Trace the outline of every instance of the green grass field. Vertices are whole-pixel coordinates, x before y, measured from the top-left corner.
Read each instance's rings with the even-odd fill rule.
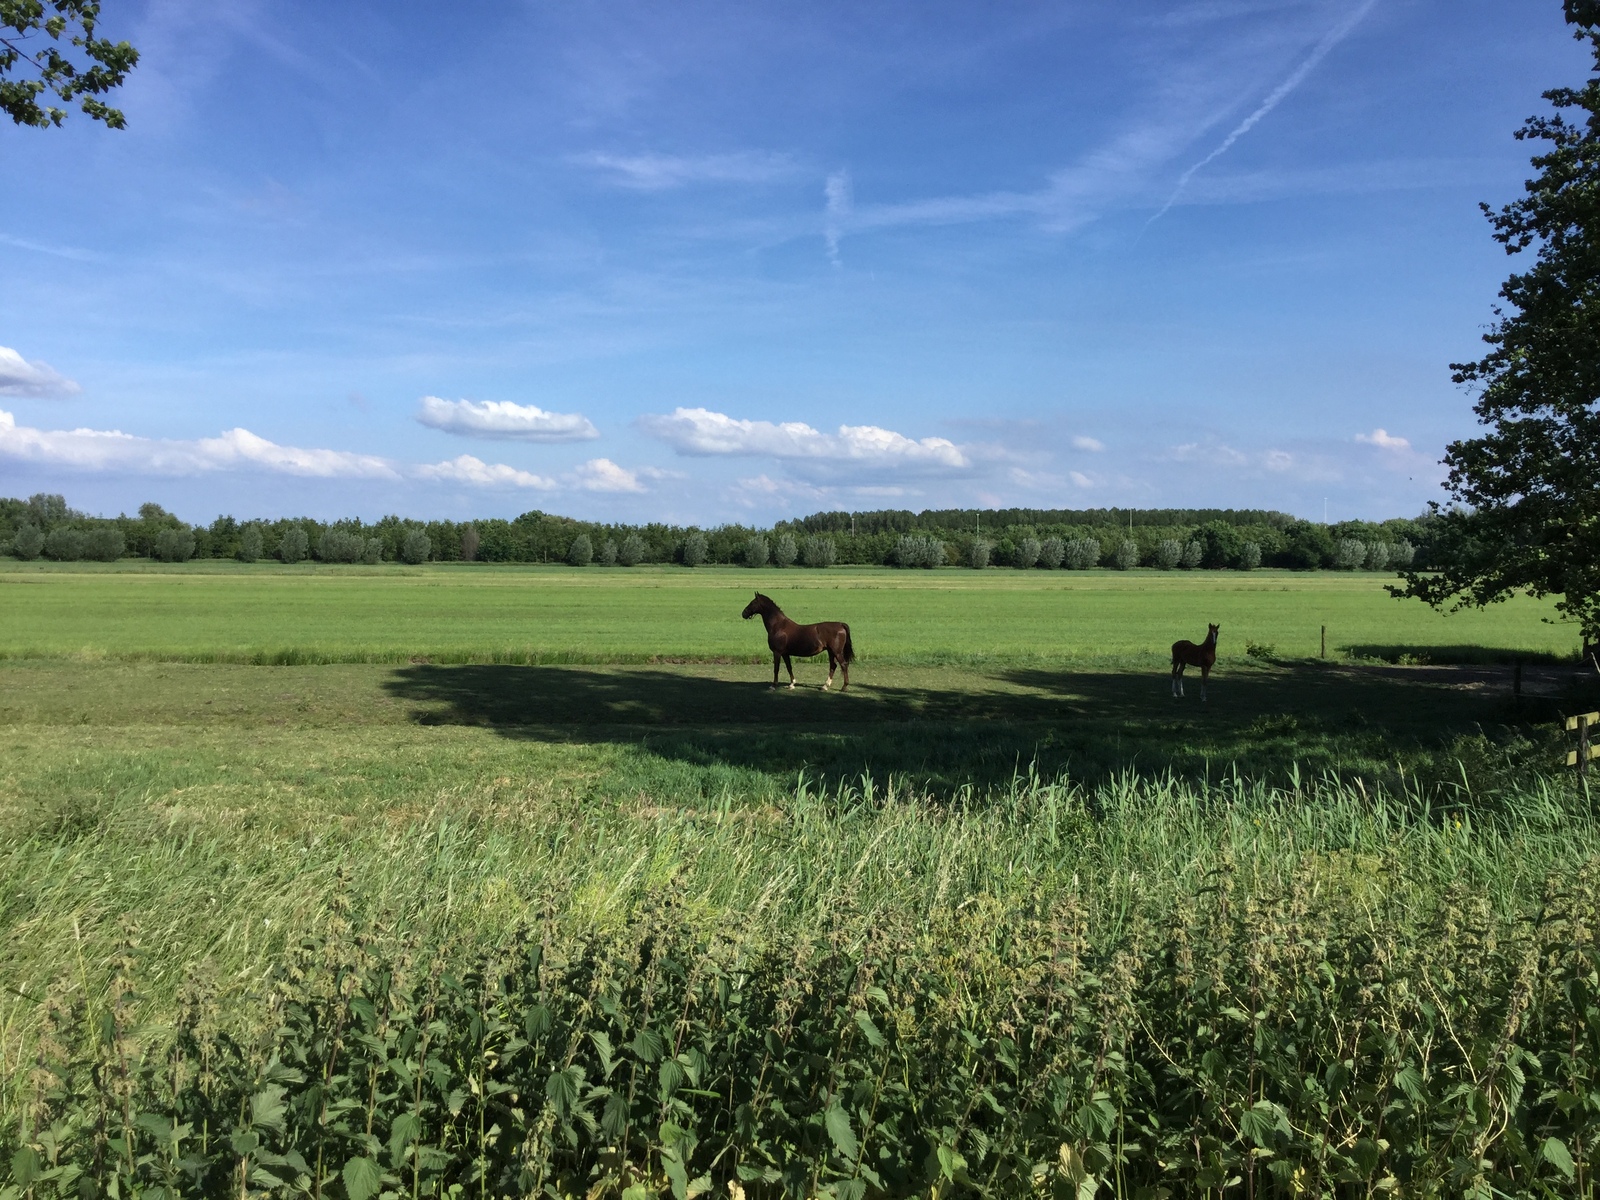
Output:
[[[1330,655],[1439,658],[1575,653],[1578,639],[1574,627],[1547,623],[1549,604],[1523,599],[1482,611],[1441,615],[1414,601],[1398,602],[1382,592],[1384,578],[1366,573],[896,571],[879,568],[836,568],[826,571],[651,567],[623,570],[468,565],[378,568],[201,563],[184,567],[9,564],[0,568],[0,654],[20,658],[76,656],[212,661],[393,662],[423,656],[438,662],[630,663],[662,659],[760,659],[765,650],[758,626],[737,619],[752,590],[771,594],[795,620],[847,620],[863,662],[924,663],[1163,657],[1174,639],[1202,639],[1208,621],[1222,624],[1221,657],[1239,658],[1248,642],[1271,646],[1287,658],[1316,655],[1326,625]]]
[[[1600,831],[1588,794],[1557,769],[1559,713],[1594,703],[1565,663],[1577,637],[1532,600],[1446,617],[1387,598],[1371,575],[681,570],[466,567],[294,569],[204,564],[182,568],[17,566],[0,569],[0,836],[0,1127],[19,1128],[40,1035],[74,1044],[49,1007],[78,1005],[90,1059],[127,967],[125,918],[137,924],[138,1019],[171,1022],[194,978],[205,979],[216,1026],[255,1036],[270,1021],[287,955],[307,938],[361,938],[359,956],[440,954],[456,966],[543,929],[572,971],[592,953],[628,978],[650,954],[594,949],[641,938],[701,963],[749,953],[751,978],[786,977],[815,945],[820,962],[866,962],[888,938],[928,989],[972,996],[960,1037],[988,1035],[992,1004],[1045,1005],[1020,959],[1007,1001],[970,973],[969,950],[1030,945],[1046,915],[1071,906],[1097,980],[1126,979],[1128,1010],[1161,1027],[1196,1027],[1164,982],[1168,931],[1193,926],[1221,962],[1245,970],[1265,938],[1377,939],[1405,996],[1456,961],[1440,922],[1465,922],[1500,949],[1470,959],[1471,994],[1509,1004],[1525,940],[1554,894],[1587,894]],[[797,663],[802,688],[772,692],[761,627],[737,614],[757,586],[801,619],[848,619],[862,656],[847,694],[820,692],[825,666]],[[1221,622],[1222,652],[1207,704],[1169,696],[1165,645]],[[657,1132],[632,1176],[597,1149],[582,1170],[613,1171],[562,1194],[619,1194],[628,1178],[672,1195],[670,1133]],[[1286,1006],[1333,1004],[1290,964],[1282,978]],[[1140,1112],[1143,1083],[1115,1093],[1103,1060],[1083,1086]],[[915,1041],[937,1022],[905,1018],[906,1053],[933,1062],[956,1051]],[[967,1114],[948,1136],[978,1163],[995,1130],[961,1142]],[[1219,872],[1236,881],[1236,909],[1215,913]],[[1512,704],[1510,658],[1524,657],[1527,696]],[[698,1124],[705,1147],[727,1137],[711,1107]],[[1264,1084],[1241,1065],[1245,1101],[1265,1100]],[[1218,1011],[1256,1011],[1233,994],[1214,993]],[[1098,999],[1083,1011],[1088,1030],[1114,1010]],[[1052,1162],[1070,1132],[1052,1132],[1039,1152]],[[1451,1037],[1482,1016],[1468,997]],[[1378,1072],[1404,1069],[1404,1038]],[[803,1089],[784,1111],[822,1103]],[[1420,1031],[1438,1015],[1391,1021]],[[572,1029],[592,1019],[578,997]]]

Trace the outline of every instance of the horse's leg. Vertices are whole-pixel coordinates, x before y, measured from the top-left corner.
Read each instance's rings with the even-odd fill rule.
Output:
[[[780,655],[777,651],[773,651],[773,668],[774,672],[772,685],[772,689],[777,689],[779,683]]]
[[[1209,674],[1209,665],[1202,663],[1201,666],[1202,677],[1201,684],[1201,699],[1203,703],[1206,699],[1206,684]]]
[[[830,690],[836,667],[837,660],[831,647],[828,648],[829,663],[828,676],[823,686],[823,690]]]
[[[796,685],[790,656],[786,653],[783,657],[784,665],[788,672],[789,678],[789,689],[793,690]]]

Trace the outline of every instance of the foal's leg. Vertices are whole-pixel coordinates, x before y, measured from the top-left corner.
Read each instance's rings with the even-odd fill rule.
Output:
[[[1203,703],[1206,699],[1206,684],[1208,677],[1210,667],[1202,663],[1201,669],[1202,673],[1201,690],[1201,699]]]

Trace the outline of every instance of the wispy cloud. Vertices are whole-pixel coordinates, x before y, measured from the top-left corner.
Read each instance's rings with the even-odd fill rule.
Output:
[[[0,345],[0,395],[42,398],[57,398],[75,394],[82,390],[77,383],[64,377],[44,362],[25,360],[17,350]]]
[[[601,172],[621,186],[643,191],[663,191],[695,184],[760,184],[791,177],[797,173],[797,165],[791,156],[772,152],[746,152],[693,156],[646,154],[629,155],[594,152],[576,157],[577,162]]]
[[[625,469],[607,458],[598,458],[584,463],[573,472],[574,486],[580,490],[603,493],[640,493],[647,490],[640,478],[642,471]]]
[[[1076,435],[1071,438],[1071,445],[1078,450],[1097,453],[1105,451],[1105,444],[1098,439],[1085,435]]]
[[[431,395],[421,398],[416,419],[425,426],[458,435],[494,440],[513,440],[543,443],[555,443],[588,440],[600,437],[597,428],[584,415],[549,412],[535,406],[496,401],[445,400]]]
[[[1354,437],[1357,442],[1373,446],[1383,450],[1394,451],[1405,451],[1410,450],[1411,444],[1409,440],[1403,437],[1389,434],[1384,428],[1376,428],[1370,433],[1359,433]]]
[[[416,467],[413,473],[416,477],[428,481],[461,484],[482,488],[516,487],[543,490],[555,490],[559,485],[557,481],[503,464],[489,464],[471,455],[464,454],[452,460]]]
[[[681,454],[696,456],[745,456],[768,457],[784,461],[824,461],[864,463],[879,467],[942,471],[964,470],[971,465],[968,456],[950,440],[934,437],[916,439],[876,426],[840,426],[836,434],[826,434],[803,422],[778,423],[738,419],[706,408],[678,408],[670,415],[647,415],[638,421],[644,431],[670,445]]]
[[[1275,109],[1355,27],[1375,5],[1376,0],[1365,0],[1341,22],[1322,37],[1310,53],[1253,111],[1234,127],[1217,147],[1183,173],[1166,202],[1150,219],[1147,225],[1160,219],[1173,207],[1194,175],[1228,151],[1235,143]]]
[[[841,170],[828,175],[824,189],[826,209],[824,234],[830,261],[839,266],[839,242],[844,224],[849,218],[853,209],[853,189],[849,172]]]

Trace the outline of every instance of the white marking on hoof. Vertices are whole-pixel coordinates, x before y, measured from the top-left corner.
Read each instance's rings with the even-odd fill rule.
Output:
[[[794,690],[796,686],[795,682],[791,680],[791,682],[788,686],[788,690]]]

